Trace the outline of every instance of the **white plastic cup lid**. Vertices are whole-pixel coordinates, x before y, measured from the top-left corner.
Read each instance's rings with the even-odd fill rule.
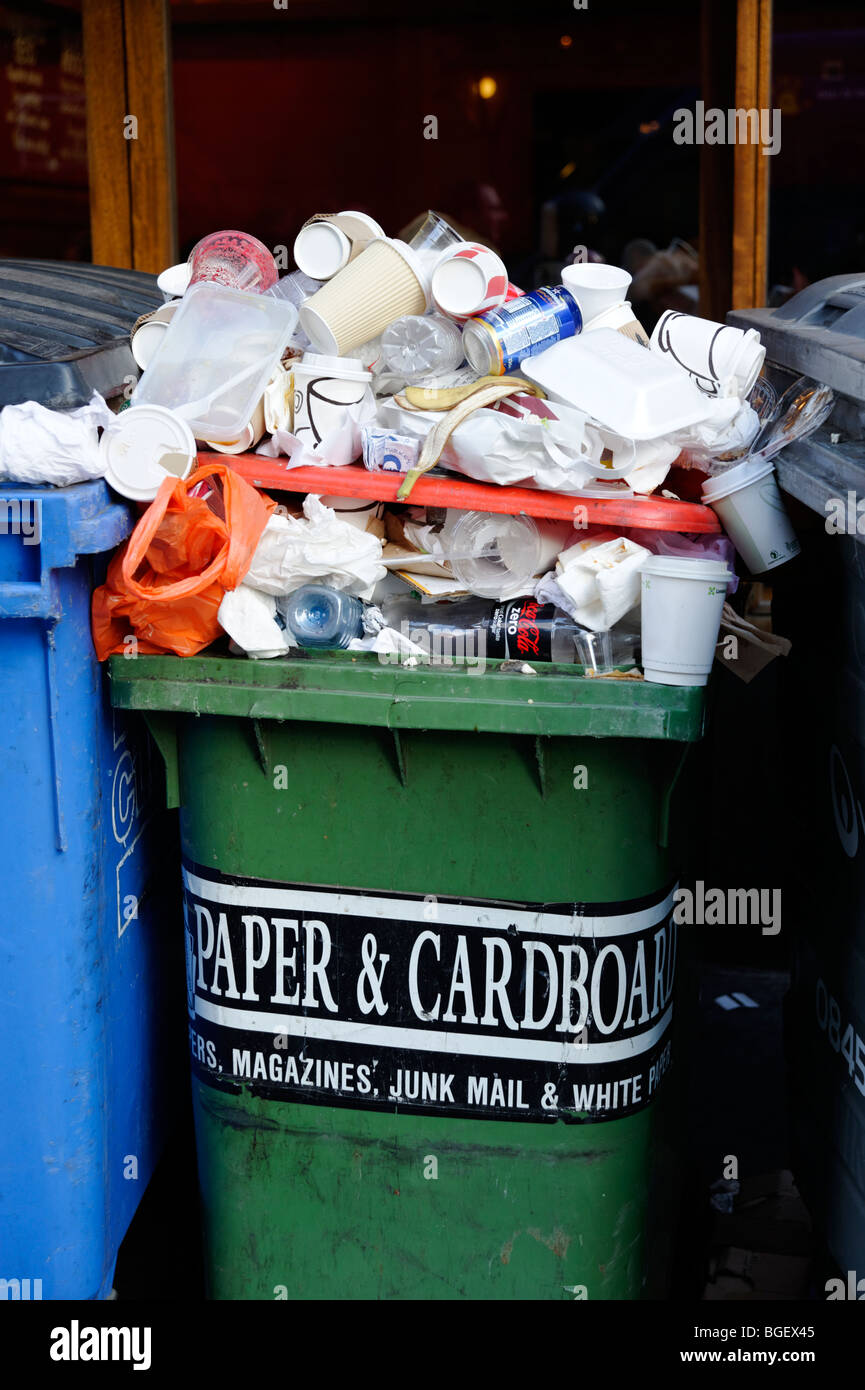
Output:
[[[121,495],[136,501],[153,501],[165,476],[186,477],[193,470],[196,457],[195,439],[187,423],[172,411],[162,406],[143,404],[132,406],[118,415],[113,423],[104,430],[100,443],[100,453],[104,461],[106,481]]]
[[[330,221],[319,221],[302,228],[295,239],[293,251],[296,264],[301,271],[313,279],[324,280],[332,278],[348,261],[351,254],[351,243],[344,233]]]
[[[444,312],[458,316],[470,314],[485,299],[487,291],[487,279],[482,267],[467,257],[446,257],[434,268],[432,276],[432,289],[434,301]]]
[[[724,561],[710,558],[704,558],[661,555],[649,555],[642,567],[642,573],[654,574],[663,577],[713,581],[727,583],[734,577]]]
[[[715,476],[709,478],[702,484],[702,500],[705,504],[710,505],[753,483],[762,479],[774,472],[774,460],[755,455]]]
[[[368,214],[355,210],[342,210],[337,216],[351,217],[363,223],[375,238],[381,238],[385,236],[384,230],[377,221]]]
[[[299,361],[295,361],[293,367],[295,371],[300,368],[319,373],[326,373],[337,378],[371,381],[372,373],[363,368],[358,359],[335,356],[307,351]]]

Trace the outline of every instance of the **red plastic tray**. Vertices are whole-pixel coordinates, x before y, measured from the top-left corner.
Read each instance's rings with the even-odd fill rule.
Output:
[[[579,498],[568,494],[476,482],[466,479],[425,476],[417,481],[411,493],[411,504],[529,516],[560,520],[579,518],[587,524],[635,527],[691,533],[718,533],[722,528],[713,510],[701,504],[653,497],[633,498]],[[359,464],[338,468],[307,466],[287,469],[282,460],[247,454],[222,459],[253,485],[268,489],[324,495],[365,498],[394,503],[403,478],[400,474],[368,471]],[[199,465],[213,459],[213,453],[198,454]]]

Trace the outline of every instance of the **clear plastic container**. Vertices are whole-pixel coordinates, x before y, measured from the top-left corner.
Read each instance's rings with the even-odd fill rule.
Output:
[[[574,536],[571,522],[536,522],[530,517],[468,511],[454,513],[449,517],[441,538],[445,555],[455,576],[471,594],[502,600],[512,598],[532,590],[536,576],[551,567],[557,555]]]
[[[190,286],[166,331],[158,354],[143,374],[132,396],[133,403],[159,405],[175,411],[188,425],[196,439],[228,444],[242,436],[295,328],[299,311],[292,303],[266,295],[243,292],[208,282]]]

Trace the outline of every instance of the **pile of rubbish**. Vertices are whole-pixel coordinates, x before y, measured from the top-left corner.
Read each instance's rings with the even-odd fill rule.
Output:
[[[194,654],[227,637],[235,654],[274,659],[300,649],[360,649],[412,664],[502,657],[532,671],[534,661],[569,662],[586,674],[637,677],[666,684],[705,685],[723,622],[759,646],[760,636],[725,604],[736,585],[736,554],[751,575],[764,575],[800,550],[774,478],[774,456],[785,444],[819,427],[833,406],[830,390],[802,378],[779,398],[761,372],[766,354],[758,334],[668,310],[648,338],[627,301],[629,274],[608,264],[565,266],[561,284],[522,293],[495,250],[463,238],[433,211],[409,242],[391,238],[368,214],[352,211],[311,217],[294,241],[295,269],[282,276],[268,247],[239,230],[213,233],[158,278],[166,303],[133,327],[132,349],[143,375],[116,414],[100,398],[64,417],[28,402],[0,414],[0,478],[63,485],[99,476],[143,512],[93,599],[93,637],[100,660],[115,652]],[[445,506],[422,500],[430,478],[473,483],[469,508],[455,485]],[[659,527],[657,498],[678,504],[683,522]],[[595,502],[611,499],[631,523],[606,525]],[[333,487],[304,485],[310,470],[333,470]],[[695,496],[712,512],[694,530]],[[540,498],[526,515],[525,488]]]

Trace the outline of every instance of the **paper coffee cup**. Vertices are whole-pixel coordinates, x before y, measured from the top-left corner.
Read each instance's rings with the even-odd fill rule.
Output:
[[[500,307],[505,301],[508,290],[507,270],[501,258],[489,248],[479,243],[464,243],[445,250],[436,264],[432,274],[431,284],[433,303],[440,312],[454,319],[460,320]]]
[[[354,211],[346,211],[338,214],[318,214],[304,224],[295,240],[293,251],[296,265],[306,275],[320,281],[328,280],[365,249],[370,241],[384,237],[383,229],[367,214]]]
[[[659,318],[651,337],[651,349],[669,356],[688,372],[696,384],[706,395],[714,397],[736,395],[743,399],[749,394],[764,362],[766,353],[756,329],[743,330],[669,309]]]
[[[208,440],[203,441],[216,451],[224,454],[235,455],[246,453],[260,441],[265,432],[265,420],[264,399],[262,398],[256,406],[251,419],[241,436],[233,440],[223,441]]]
[[[612,328],[640,343],[644,346],[649,346],[649,338],[634,314],[629,302],[625,301],[609,308],[598,315],[588,324],[583,324],[583,332],[590,332],[600,328]]]
[[[361,530],[367,530],[370,522],[381,518],[384,513],[384,503],[373,499],[335,496],[321,496],[321,504],[333,510],[341,519]]]
[[[392,238],[382,238],[373,242],[304,303],[300,310],[300,325],[318,352],[338,357],[379,336],[394,319],[404,315],[423,314],[429,306],[429,286],[419,261],[405,243]]]
[[[705,686],[713,662],[727,586],[732,576],[724,563],[716,560],[652,555],[646,559],[641,571],[642,647],[643,674],[647,681],[669,685]]]
[[[104,463],[106,482],[123,496],[136,501],[152,501],[166,476],[187,477],[195,466],[196,444],[192,433],[185,421],[166,407],[148,404],[134,405],[120,413],[104,431],[100,441],[100,455]]]
[[[757,455],[705,481],[702,490],[702,501],[715,511],[729,537],[751,574],[757,575],[778,567],[800,553],[801,547],[789,519],[774,473],[774,463]]]
[[[130,337],[130,344],[135,361],[142,369],[146,369],[154,357],[163,340],[165,332],[179,305],[180,300],[174,300],[164,304],[161,308],[140,317],[133,326]]]
[[[577,300],[583,319],[583,329],[595,317],[611,307],[624,301],[631,279],[630,274],[621,268],[605,264],[587,262],[566,266],[562,270],[562,283]]]
[[[292,433],[315,448],[330,434],[345,422],[350,407],[359,403],[371,388],[372,374],[364,370],[355,359],[344,359],[320,354],[306,353],[301,361],[294,364],[294,401]]]

